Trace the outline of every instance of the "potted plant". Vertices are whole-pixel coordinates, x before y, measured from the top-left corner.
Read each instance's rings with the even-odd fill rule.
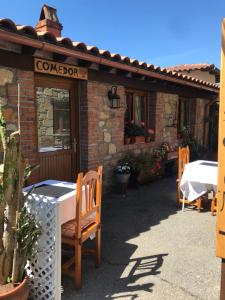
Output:
[[[118,165],[116,167],[114,171],[116,176],[116,179],[118,183],[127,184],[129,180],[130,176],[131,168],[127,162],[120,161]]]
[[[131,132],[134,143],[144,143],[145,141],[145,129],[144,125],[145,126],[144,122],[141,123],[141,126],[133,123],[135,122],[133,121],[131,121]]]
[[[147,129],[145,135],[145,141],[146,143],[150,143],[153,139],[155,133],[154,129]]]
[[[33,216],[27,210],[26,202],[27,198],[23,193],[23,189],[24,182],[31,172],[31,167],[25,159],[21,151],[20,130],[12,133],[8,132],[0,109],[0,136],[4,154],[0,177],[0,299],[11,300],[23,299],[24,300],[28,299],[29,289],[25,267],[30,257],[34,255],[34,247],[41,232],[40,224],[38,224]]]
[[[125,125],[125,144],[129,143],[127,138],[130,137],[130,140],[128,140],[132,143],[144,143],[145,141],[145,125],[143,121],[140,126],[134,123],[134,120],[131,121],[131,122]]]

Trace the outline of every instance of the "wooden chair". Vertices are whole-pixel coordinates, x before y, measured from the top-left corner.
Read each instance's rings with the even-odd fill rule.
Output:
[[[185,165],[186,164],[190,162],[190,152],[188,144],[186,147],[179,147],[178,154],[178,176],[177,183],[178,181],[177,192],[177,198],[179,207],[183,204],[183,200],[185,205],[196,205],[199,212],[200,212],[201,209],[202,199],[201,197],[197,199],[198,200],[193,203],[192,201],[191,203],[187,200],[189,199],[183,199],[183,196],[180,187],[181,178],[184,171]]]
[[[213,217],[214,213],[218,212],[217,211],[217,195],[215,195],[214,191],[213,194],[211,204],[211,214]]]
[[[81,268],[82,252],[90,254],[95,256],[96,267],[99,267],[100,263],[101,249],[100,250],[101,242],[101,201],[102,179],[102,166],[98,166],[98,171],[88,171],[84,177],[82,172],[78,174],[77,184],[76,205],[76,218],[62,225],[62,243],[73,247],[75,252],[73,257],[71,258],[62,265],[62,272],[66,275],[73,277],[76,289],[81,287]],[[82,248],[83,244],[89,237],[95,235],[95,249],[87,249],[86,251]]]

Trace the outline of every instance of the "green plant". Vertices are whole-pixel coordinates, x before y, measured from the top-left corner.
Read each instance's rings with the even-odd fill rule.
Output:
[[[131,169],[131,173],[139,174],[141,172],[147,174],[157,174],[157,173],[161,167],[161,165],[160,161],[156,155],[155,154],[154,150],[150,152],[140,153],[139,155],[135,155],[129,151],[125,156],[120,162],[126,163],[129,165]]]
[[[3,160],[3,164],[1,165],[2,173],[0,177],[0,284],[6,284],[9,280],[15,283],[21,282],[23,278],[27,261],[34,253],[34,247],[41,232],[41,228],[39,223],[37,223],[33,215],[29,214],[26,209],[26,203],[27,197],[23,193],[23,188],[26,178],[30,175],[32,168],[25,159],[21,150],[20,131],[9,133],[6,128],[6,124],[3,117],[1,109],[0,112],[0,137],[4,154]]]
[[[133,122],[130,123],[125,125],[125,136],[131,137],[138,136],[145,136],[145,128],[143,128],[143,127],[133,123]]]
[[[182,146],[186,146],[189,145],[190,151],[191,160],[193,160],[201,158],[206,154],[207,150],[207,148],[203,145],[199,144],[194,137],[189,126],[185,127],[184,127],[181,132],[182,134]]]
[[[114,171],[116,172],[114,173],[121,174],[130,174],[131,170],[131,168],[128,163],[124,162],[125,163],[119,163],[116,167]]]

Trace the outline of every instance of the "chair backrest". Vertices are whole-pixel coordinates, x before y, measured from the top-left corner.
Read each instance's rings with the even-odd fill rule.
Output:
[[[179,147],[178,160],[178,180],[180,180],[182,176],[184,170],[185,164],[189,163],[190,159],[190,152],[188,144],[186,147]]]
[[[188,144],[186,147],[179,147],[178,154],[178,180],[177,193],[178,201],[180,201],[181,197],[180,183],[183,172],[184,172],[185,164],[189,163],[190,159],[190,152]]]
[[[88,171],[84,176],[82,172],[78,174],[77,184],[76,205],[76,223],[77,221],[76,237],[80,238],[82,229],[84,226],[85,228],[84,224],[87,224],[94,220],[95,223],[100,223],[101,217],[101,205],[102,183],[102,165],[100,165],[97,171]]]

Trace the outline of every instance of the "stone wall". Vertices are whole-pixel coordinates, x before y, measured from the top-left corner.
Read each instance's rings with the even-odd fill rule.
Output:
[[[34,82],[34,73],[30,71],[25,71],[11,68],[1,67],[0,65],[0,102],[3,108],[3,112],[7,125],[8,130],[12,131],[17,130],[18,126],[17,115],[18,93],[18,81],[20,84],[20,97],[21,95],[20,109],[21,123],[20,121],[21,131],[22,145],[24,154],[29,160],[32,165],[36,165],[38,163],[37,154],[37,145],[36,122],[36,109],[35,105]],[[30,182],[34,182],[37,178],[37,174],[33,174],[31,178],[30,177]]]
[[[165,142],[172,143],[172,144],[177,142],[177,126],[178,110],[178,106],[179,96],[175,94],[163,93],[159,92],[157,93],[156,108],[156,141],[159,143]]]
[[[99,163],[103,163],[104,167],[104,186],[109,187],[113,182],[113,170],[119,159],[123,157],[127,151],[131,151],[137,154],[144,152],[154,147],[159,146],[163,142],[177,143],[177,128],[171,126],[176,118],[178,98],[179,95],[149,92],[149,111],[150,125],[155,129],[156,135],[155,142],[125,145],[124,142],[124,116],[126,107],[125,98],[125,86],[117,86],[117,91],[120,96],[120,101],[121,105],[119,109],[110,109],[109,102],[107,94],[112,84],[101,83],[92,81],[87,83],[85,96],[81,97],[81,115],[87,120],[85,125],[84,118],[81,122],[85,130],[81,128],[81,160],[83,169],[95,169]],[[86,137],[85,131],[89,133]]]
[[[149,91],[149,117],[150,127],[155,129],[155,141],[148,144],[144,143],[136,144],[124,145],[124,116],[126,107],[125,98],[125,87],[118,85],[117,91],[120,96],[121,101],[121,105],[119,109],[112,109],[110,108],[107,94],[113,84],[104,83],[95,81],[79,81],[79,93],[80,109],[79,113],[80,123],[79,133],[80,149],[80,164],[81,170],[95,169],[99,163],[103,163],[104,167],[104,185],[106,188],[110,187],[113,181],[113,170],[119,159],[123,157],[127,151],[131,151],[137,154],[147,151],[152,148],[161,145],[162,142],[177,143],[177,127],[174,125],[177,119],[178,109],[178,95],[174,94]],[[34,73],[30,71],[24,71],[10,68],[0,67],[0,102],[4,109],[4,115],[8,125],[9,130],[17,130],[17,109],[18,93],[17,84],[19,79],[21,86],[21,115],[22,145],[26,157],[30,160],[31,164],[38,164],[37,125],[36,99],[34,84]],[[197,98],[196,107],[195,134],[199,142],[203,142],[204,130],[204,116],[205,100]],[[30,183],[39,179],[35,173],[31,179]]]

